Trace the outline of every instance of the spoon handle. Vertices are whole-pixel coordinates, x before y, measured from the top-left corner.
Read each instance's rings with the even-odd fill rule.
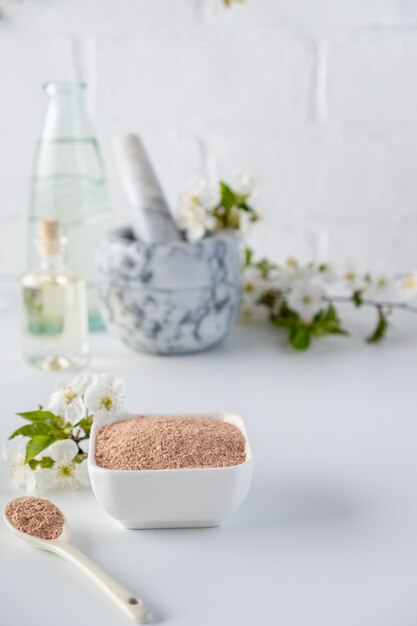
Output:
[[[65,559],[77,566],[81,570],[99,587],[103,590],[108,597],[129,617],[137,623],[142,624],[148,623],[151,618],[151,613],[142,600],[103,571],[92,561],[75,547],[70,542],[56,546],[56,552]]]

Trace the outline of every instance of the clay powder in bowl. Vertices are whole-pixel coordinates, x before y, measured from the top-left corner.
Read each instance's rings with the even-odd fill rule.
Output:
[[[223,467],[235,466],[245,462],[245,439],[241,431],[232,424],[211,418],[173,417],[141,417],[112,423],[100,429],[96,437],[95,460],[97,465],[104,468],[119,470],[148,470]]]
[[[53,503],[46,499],[34,497],[23,497],[14,500],[8,504],[5,510],[5,515],[13,526],[18,530],[34,537],[47,540],[57,539],[61,535],[64,525],[64,518],[61,512]]]
[[[229,412],[215,412],[190,415],[148,415],[122,414],[93,422],[88,459],[88,470],[94,495],[107,513],[130,529],[197,527],[216,526],[238,508],[245,498],[250,488],[254,464],[250,443],[242,416]]]

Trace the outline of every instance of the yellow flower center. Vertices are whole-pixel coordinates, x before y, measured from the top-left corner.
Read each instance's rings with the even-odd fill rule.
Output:
[[[107,396],[105,396],[104,398],[103,396],[101,403],[101,407],[103,407],[108,411],[110,411],[113,405],[113,402],[111,398]]]
[[[412,290],[416,287],[417,281],[417,279],[416,278],[412,276],[409,276],[404,279],[403,283],[406,290]]]
[[[304,294],[302,298],[303,303],[306,305],[310,304],[313,300],[313,299],[312,295],[307,293],[308,294]]]
[[[350,271],[345,274],[345,279],[348,281],[353,282],[356,278],[356,273],[352,271]]]
[[[385,288],[387,285],[388,287],[388,281],[386,277],[380,277],[377,282],[378,287],[383,288]]]
[[[67,465],[63,465],[59,466],[58,471],[58,473],[62,476],[68,477],[66,476],[71,476],[73,472],[73,468],[71,464],[65,464]]]
[[[199,197],[195,194],[190,194],[188,197],[188,203],[194,206],[199,206],[201,205],[201,201]]]
[[[296,268],[298,265],[297,260],[293,257],[289,257],[287,260],[287,266],[290,267]]]
[[[69,404],[73,401],[76,396],[76,395],[72,389],[71,387],[67,387],[64,393],[64,397],[67,404]]]
[[[246,293],[250,293],[254,291],[254,284],[250,282],[246,282],[244,286],[244,290]]]

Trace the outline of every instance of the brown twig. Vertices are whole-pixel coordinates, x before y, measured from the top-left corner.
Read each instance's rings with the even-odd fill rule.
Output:
[[[372,300],[366,299],[361,300],[361,305],[369,306],[373,306],[380,310],[386,308],[390,310],[395,309],[400,309],[408,311],[413,313],[417,313],[417,307],[406,303],[387,302],[377,302]],[[348,296],[325,296],[323,299],[330,304],[334,302],[339,303],[353,303],[352,297]]]

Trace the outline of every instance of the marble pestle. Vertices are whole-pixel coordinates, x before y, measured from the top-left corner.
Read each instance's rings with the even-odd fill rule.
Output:
[[[172,217],[158,180],[143,143],[136,134],[119,134],[114,139],[113,145],[118,164],[122,183],[125,195],[130,211],[130,218],[132,230],[135,238],[147,244],[162,244],[181,241],[182,237]]]

